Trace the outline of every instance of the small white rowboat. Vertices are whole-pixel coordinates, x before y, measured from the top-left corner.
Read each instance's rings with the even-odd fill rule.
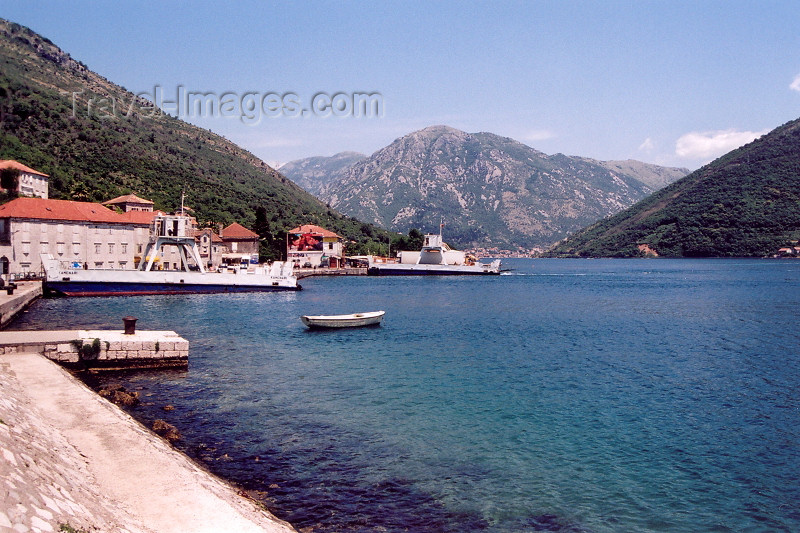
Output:
[[[303,324],[311,328],[333,328],[356,327],[379,325],[384,317],[385,311],[370,312],[340,315],[321,315],[313,316],[305,315],[300,317]]]

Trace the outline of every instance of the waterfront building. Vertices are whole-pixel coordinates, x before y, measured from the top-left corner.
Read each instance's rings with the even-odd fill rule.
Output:
[[[107,269],[135,269],[143,259],[155,217],[166,213],[153,210],[153,202],[130,194],[102,203],[20,197],[0,206],[0,273],[9,274],[39,273],[41,269],[41,254],[50,254],[61,261],[69,262],[80,268]],[[207,269],[218,269],[226,258],[237,267],[242,264],[249,265],[258,259],[258,235],[238,224],[233,224],[224,229],[224,240],[210,228],[199,229],[194,218],[190,217],[186,230],[197,242],[201,259]],[[157,269],[182,269],[180,252],[174,247],[165,247],[160,254]],[[109,209],[106,205],[117,207],[124,212]],[[190,258],[190,266],[195,264]]]
[[[62,261],[74,262],[76,266],[98,268],[132,268],[137,235],[134,226],[122,215],[111,210],[98,203],[20,197],[0,206],[0,270],[4,273],[38,273],[41,269],[40,253],[48,253]]]
[[[287,261],[293,262],[300,267],[322,267],[338,268],[343,266],[343,257],[344,250],[342,237],[335,233],[315,225],[307,224],[287,231]]]
[[[16,185],[16,191],[19,195],[47,199],[49,192],[49,176],[16,161],[12,160],[0,160],[0,172],[9,170],[19,172]]]

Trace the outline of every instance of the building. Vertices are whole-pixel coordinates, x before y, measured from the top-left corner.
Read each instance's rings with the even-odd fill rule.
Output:
[[[133,260],[137,242],[142,234],[124,216],[96,203],[21,197],[0,206],[0,270],[4,273],[40,272],[41,268],[40,253],[50,254],[62,260],[93,268],[135,268]]]
[[[16,185],[17,193],[22,196],[35,197],[47,199],[49,192],[49,176],[45,174],[13,160],[0,160],[0,172],[11,171],[18,171],[19,173]]]
[[[5,274],[38,273],[42,270],[40,254],[49,254],[58,259],[82,267],[100,269],[135,269],[142,260],[153,230],[155,218],[166,213],[153,210],[153,203],[133,195],[126,195],[101,204],[97,203],[20,197],[0,206],[0,271]],[[259,235],[238,224],[233,224],[224,229],[224,240],[210,228],[198,229],[195,218],[189,217],[186,233],[194,237],[205,267],[214,270],[225,262],[240,268],[248,266],[258,260]],[[157,269],[182,269],[181,257],[176,247],[167,247],[159,253]],[[104,205],[120,207],[122,214]]]
[[[205,229],[195,230],[195,239],[197,243],[200,256],[203,260],[207,269],[214,270],[220,266],[222,261],[222,255],[228,252],[228,248],[220,237],[211,228],[203,228]]]
[[[296,263],[300,267],[322,267],[338,268],[343,265],[344,250],[342,237],[335,233],[318,226],[307,224],[290,230],[287,234],[287,261]]]
[[[119,208],[124,213],[140,211],[138,212],[153,212],[154,202],[139,197],[133,194],[127,194],[102,203],[106,206]]]

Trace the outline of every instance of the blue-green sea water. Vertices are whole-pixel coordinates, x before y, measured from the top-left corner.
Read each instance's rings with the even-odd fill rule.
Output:
[[[305,279],[300,293],[69,299],[39,301],[15,327],[122,327],[121,316],[136,315],[141,329],[174,329],[191,342],[189,371],[132,373],[101,378],[140,391],[144,403],[132,412],[146,422],[160,417],[177,426],[184,438],[177,445],[213,471],[253,491],[278,516],[313,532],[513,532],[532,531],[617,532],[800,531],[800,260],[506,260],[516,270],[498,277],[338,277]],[[381,327],[327,332],[307,331],[298,316],[380,310],[387,311]]]

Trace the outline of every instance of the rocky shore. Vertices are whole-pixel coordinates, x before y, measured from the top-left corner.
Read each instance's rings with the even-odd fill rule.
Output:
[[[23,533],[56,531],[149,533],[154,532],[250,532],[291,533],[295,530],[237,492],[234,488],[204,470],[171,447],[166,441],[147,430],[120,409],[96,394],[56,364],[37,354],[12,353],[0,355],[0,530]]]

